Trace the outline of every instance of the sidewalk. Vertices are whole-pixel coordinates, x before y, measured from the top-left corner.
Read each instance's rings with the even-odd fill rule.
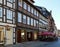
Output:
[[[25,42],[19,43],[15,45],[9,45],[5,47],[38,47],[40,44],[42,46],[43,45],[47,43],[47,42],[35,41],[31,41],[29,42]]]

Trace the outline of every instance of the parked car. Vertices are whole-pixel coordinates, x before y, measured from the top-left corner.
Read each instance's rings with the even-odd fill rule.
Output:
[[[49,41],[54,40],[58,40],[58,38],[56,34],[52,32],[40,32],[38,35],[38,39],[41,40]]]

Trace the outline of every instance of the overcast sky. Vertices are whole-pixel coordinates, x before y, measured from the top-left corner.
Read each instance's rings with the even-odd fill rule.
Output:
[[[48,11],[52,10],[52,17],[54,18],[56,26],[57,26],[57,29],[60,29],[60,0],[33,0],[35,1],[35,5],[40,6],[47,8]]]

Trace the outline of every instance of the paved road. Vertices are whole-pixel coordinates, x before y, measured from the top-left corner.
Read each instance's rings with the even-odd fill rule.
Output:
[[[25,42],[14,45],[6,46],[7,47],[60,47],[60,39],[59,37],[58,41],[47,42],[37,41]],[[1,46],[0,45],[0,47],[1,47]]]
[[[60,47],[60,38],[57,40],[59,41],[47,42],[44,44],[36,46],[38,47]]]

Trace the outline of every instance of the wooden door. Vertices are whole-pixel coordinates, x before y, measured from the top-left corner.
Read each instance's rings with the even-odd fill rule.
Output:
[[[21,30],[18,30],[17,33],[17,42],[20,43],[21,41]]]

